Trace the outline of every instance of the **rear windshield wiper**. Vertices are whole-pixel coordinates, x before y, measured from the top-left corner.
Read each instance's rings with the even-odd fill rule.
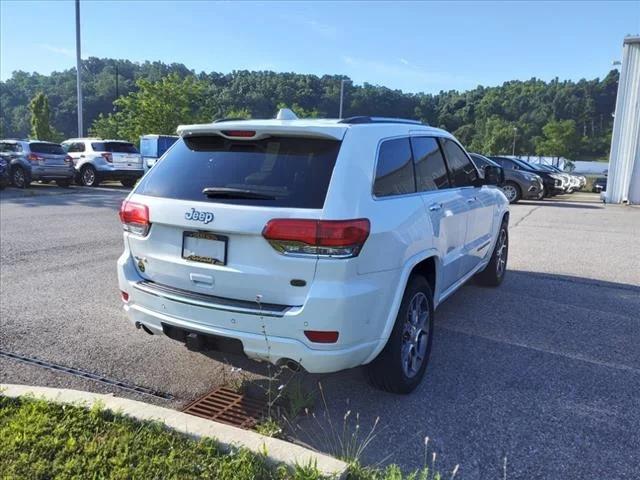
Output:
[[[220,187],[207,187],[202,190],[203,194],[210,198],[226,198],[249,199],[272,200],[276,200],[275,196],[252,190]]]

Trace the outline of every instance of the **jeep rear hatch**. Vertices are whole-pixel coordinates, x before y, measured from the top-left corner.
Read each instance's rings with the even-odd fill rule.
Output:
[[[130,199],[132,212],[145,212],[134,205],[147,207],[150,227],[146,236],[129,234],[129,244],[133,256],[143,261],[142,277],[157,284],[234,300],[253,302],[258,295],[263,303],[294,306],[303,304],[314,277],[317,257],[313,255],[286,255],[277,250],[262,234],[269,220],[289,218],[319,220],[341,142],[335,139],[268,135],[244,137],[234,136],[211,133],[186,136],[178,141],[166,155],[143,179]]]

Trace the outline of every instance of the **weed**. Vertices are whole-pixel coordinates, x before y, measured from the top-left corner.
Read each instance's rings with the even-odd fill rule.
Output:
[[[271,437],[280,438],[282,435],[282,429],[279,423],[273,418],[266,418],[255,426],[255,430],[259,433],[266,436]]]

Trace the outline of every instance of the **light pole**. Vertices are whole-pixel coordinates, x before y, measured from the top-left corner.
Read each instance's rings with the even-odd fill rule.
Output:
[[[347,83],[351,82],[350,80],[346,79],[342,79],[341,82],[340,89],[340,93],[339,114],[340,120],[343,116],[343,107],[344,87],[345,83]]]
[[[515,156],[515,149],[516,141],[517,127],[513,127],[514,136],[513,137],[512,152],[512,156]]]
[[[80,31],[80,7],[79,0],[75,0],[76,28],[76,59],[77,81],[77,107],[78,129],[78,137],[83,137],[83,111],[82,98],[81,75],[81,54]]]

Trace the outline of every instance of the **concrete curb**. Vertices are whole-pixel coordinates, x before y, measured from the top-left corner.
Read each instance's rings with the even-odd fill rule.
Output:
[[[204,419],[166,408],[105,394],[99,394],[75,390],[10,384],[0,384],[0,395],[11,397],[31,396],[58,403],[82,405],[90,407],[98,401],[106,409],[140,420],[160,421],[172,429],[196,438],[205,437],[214,438],[225,450],[234,447],[244,447],[256,453],[262,454],[266,450],[267,458],[274,463],[283,463],[291,466],[315,463],[319,471],[324,475],[343,479],[346,475],[347,464],[330,456],[281,440],[264,436],[254,432]]]

